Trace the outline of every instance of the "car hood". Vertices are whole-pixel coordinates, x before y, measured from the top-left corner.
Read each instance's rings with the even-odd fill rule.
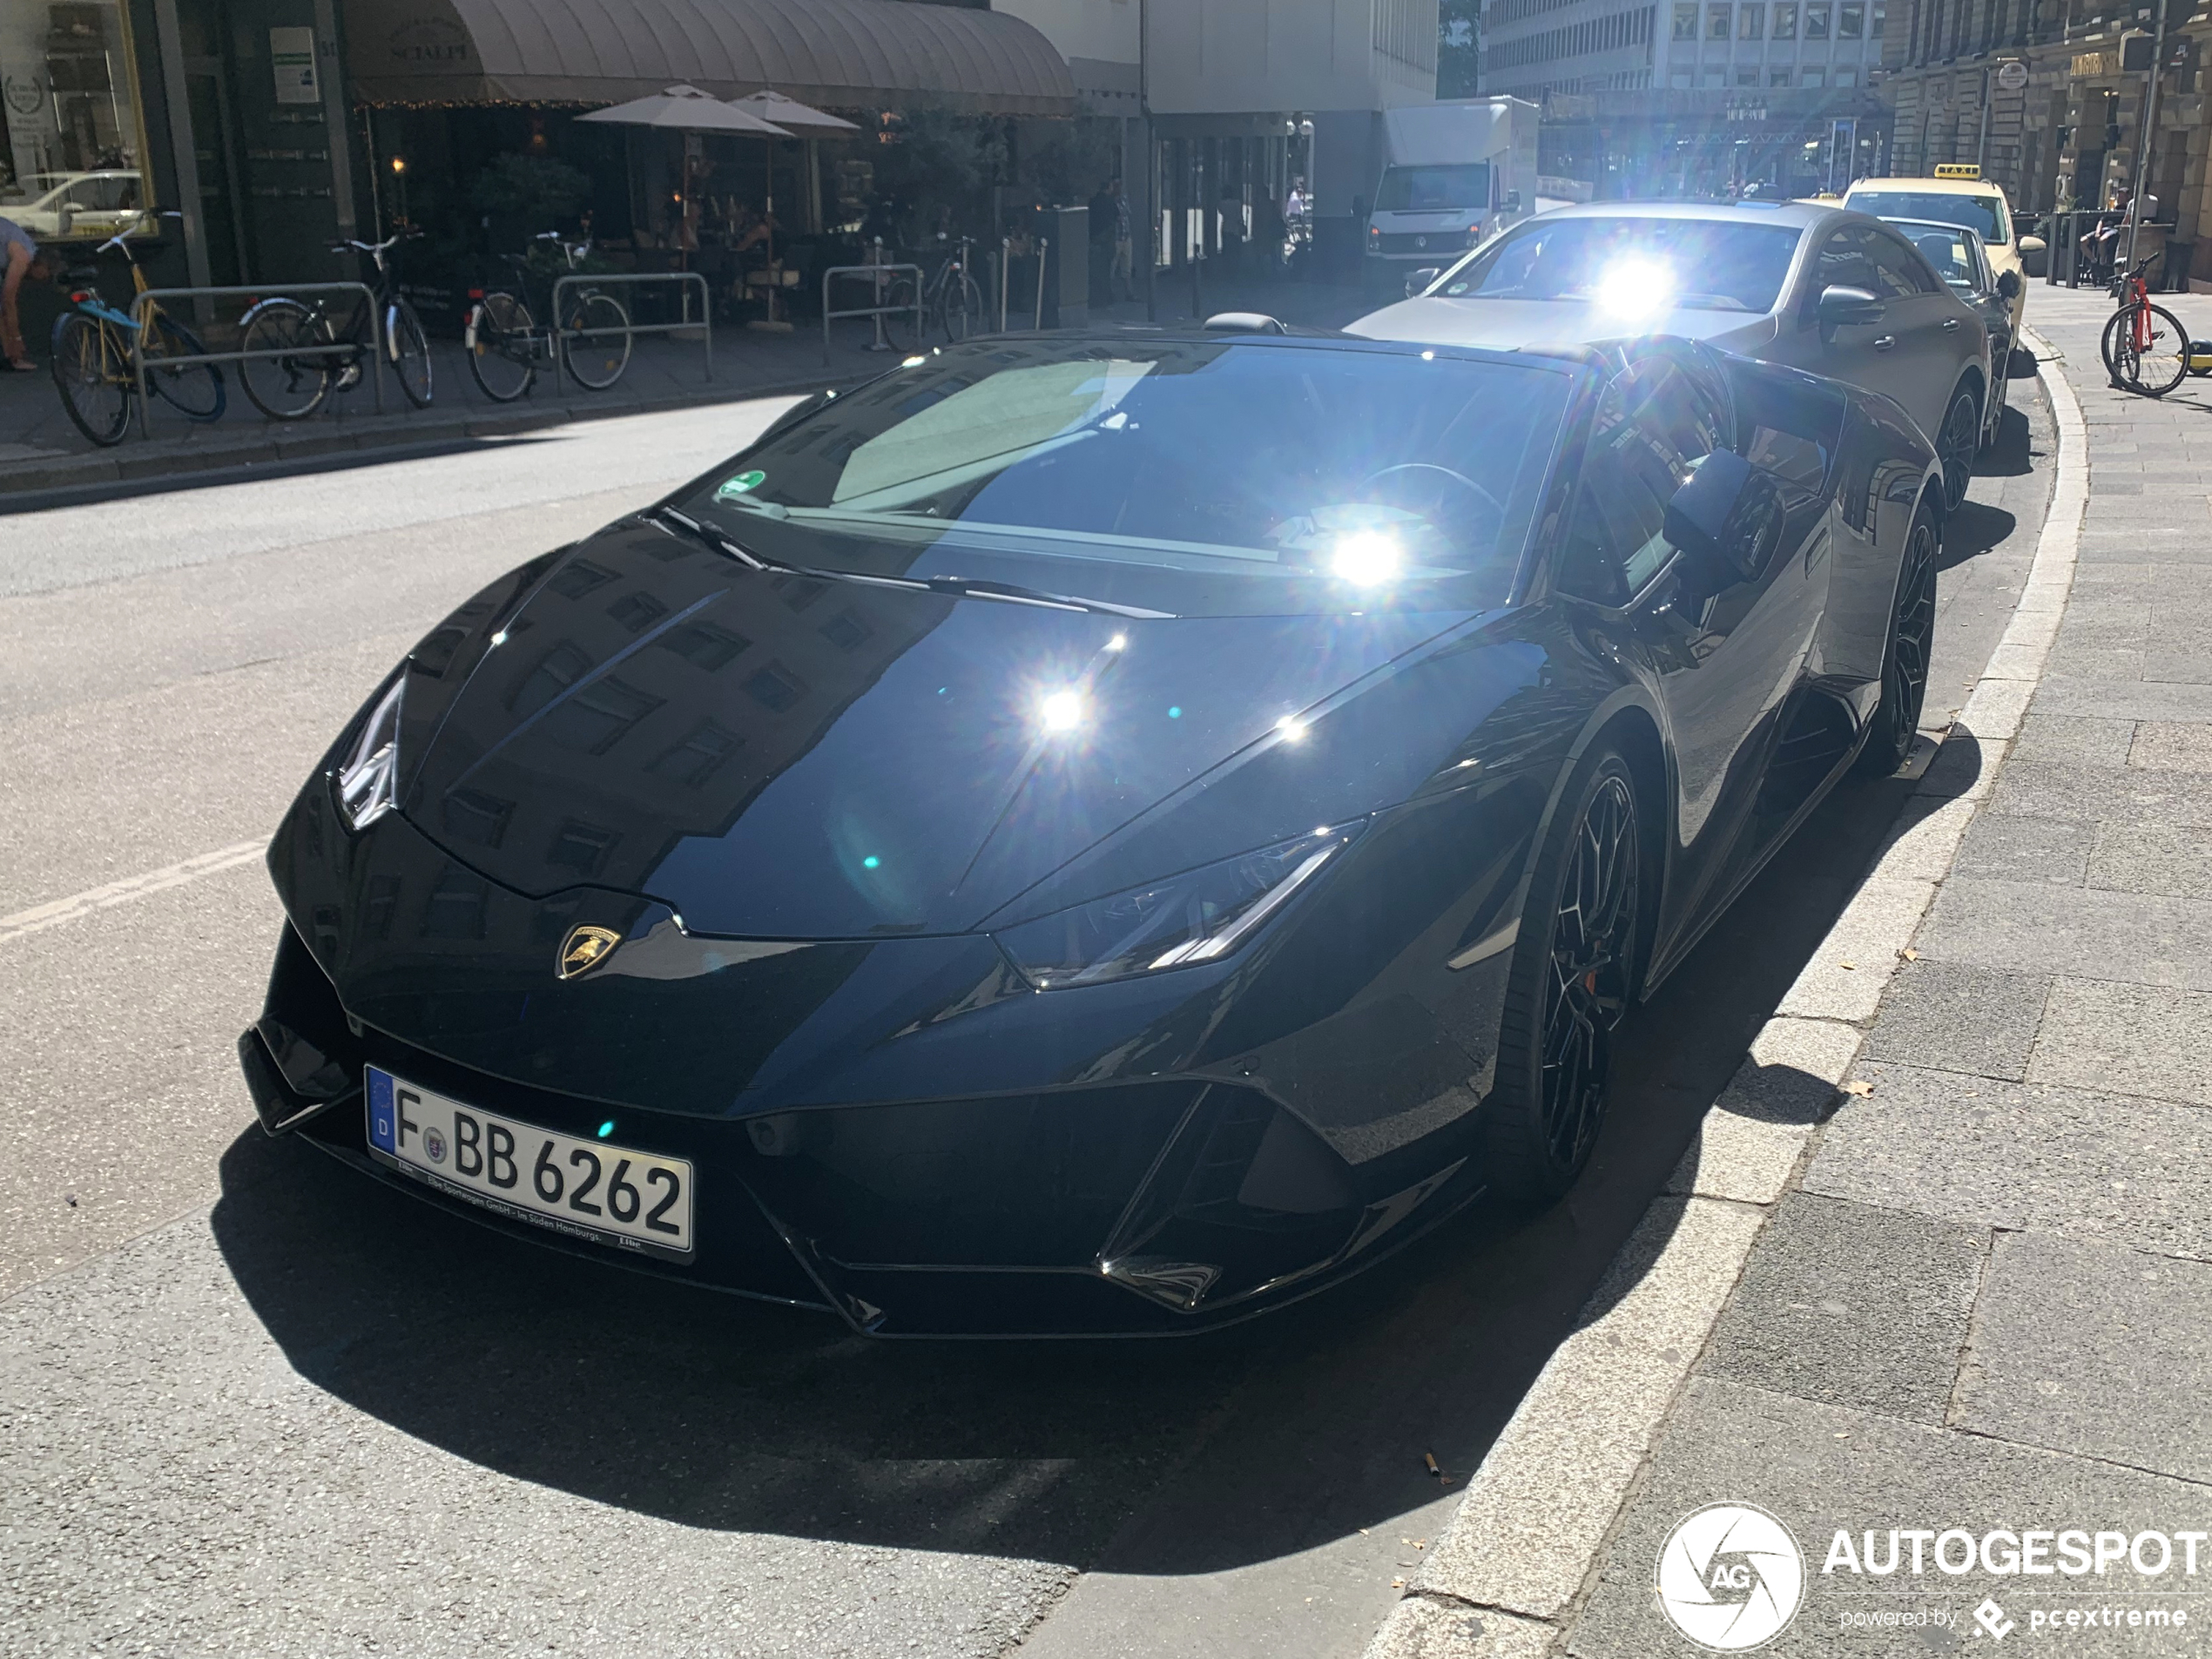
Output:
[[[615,527],[488,591],[417,649],[401,734],[401,811],[457,861],[532,897],[589,884],[664,901],[693,933],[772,938],[854,938],[966,931],[1051,878],[1052,903],[1079,901],[1062,867],[1079,856],[1097,893],[1191,867],[1393,804],[1421,782],[1420,767],[1302,743],[1303,765],[1278,757],[1285,717],[1325,718],[1331,701],[1391,680],[1417,648],[1468,623],[1465,611],[1141,620],[754,570],[633,521]],[[1073,730],[1044,730],[1044,699],[1072,690],[1082,709]]]
[[[1703,340],[1728,350],[1751,354],[1775,337],[1772,314],[1680,308],[1625,322],[1618,312],[1594,303],[1494,299],[1456,299],[1423,296],[1393,304],[1347,325],[1345,333],[1378,339],[1503,349],[1587,343],[1648,334]]]

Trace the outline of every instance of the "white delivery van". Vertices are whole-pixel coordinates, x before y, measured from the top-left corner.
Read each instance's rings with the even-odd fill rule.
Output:
[[[1468,248],[1536,211],[1538,105],[1525,99],[1501,97],[1449,100],[1392,109],[1382,113],[1384,155],[1364,236],[1366,271],[1379,281],[1399,280],[1419,267],[1447,266]]]

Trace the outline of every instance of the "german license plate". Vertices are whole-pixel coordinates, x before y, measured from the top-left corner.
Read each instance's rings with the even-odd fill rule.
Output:
[[[477,1109],[373,1067],[366,1069],[368,1143],[373,1154],[441,1191],[509,1217],[610,1246],[689,1258],[693,1250],[693,1170],[691,1163],[593,1139],[573,1136]]]

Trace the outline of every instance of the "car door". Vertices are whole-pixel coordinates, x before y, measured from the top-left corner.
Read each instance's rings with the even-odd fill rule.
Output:
[[[1845,223],[1824,233],[1808,261],[1791,310],[1779,319],[1773,345],[1759,355],[1805,371],[1871,389],[1885,390],[1877,381],[1897,378],[1887,372],[1889,352],[1876,350],[1875,341],[1885,334],[1888,320],[1886,305],[1880,321],[1861,324],[1830,325],[1821,322],[1817,309],[1820,294],[1829,287],[1844,287],[1879,295],[1879,279],[1871,256],[1868,226]]]
[[[1879,387],[1904,405],[1932,441],[1938,434],[1966,364],[1979,358],[1982,347],[1975,318],[1913,248],[1889,227],[1867,226],[1868,251],[1886,315],[1871,345],[1902,390]]]
[[[1662,939],[1686,923],[1725,869],[1757,797],[1779,717],[1798,684],[1824,601],[1831,565],[1822,549],[1801,549],[1786,536],[1752,577],[1716,570],[1688,559],[1668,542],[1662,526],[1666,502],[1706,455],[1730,442],[1734,428],[1725,386],[1687,354],[1647,354],[1612,381],[1597,404],[1560,565],[1562,590],[1601,606],[1601,647],[1632,651],[1656,689],[1675,759],[1675,871],[1661,924]]]

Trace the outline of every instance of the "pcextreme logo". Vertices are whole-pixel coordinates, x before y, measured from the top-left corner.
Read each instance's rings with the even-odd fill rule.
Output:
[[[1803,1602],[1805,1571],[1803,1554],[1788,1527],[1770,1512],[1745,1503],[1717,1503],[1698,1509],[1677,1522],[1662,1546],[1657,1568],[1656,1595],[1666,1619],[1689,1641],[1714,1652],[1738,1652],[1763,1646],[1787,1629]]]

